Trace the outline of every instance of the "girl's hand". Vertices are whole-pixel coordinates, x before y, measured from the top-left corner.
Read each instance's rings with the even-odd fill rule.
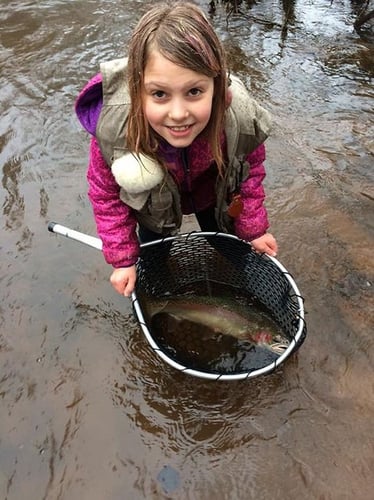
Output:
[[[130,297],[134,289],[136,280],[136,266],[134,265],[129,267],[123,268],[118,268],[114,270],[110,278],[110,281],[115,290],[120,294],[126,297]]]
[[[265,233],[264,235],[251,241],[251,244],[256,251],[260,253],[265,253],[273,257],[276,257],[278,249],[277,243],[274,237],[269,233]]]

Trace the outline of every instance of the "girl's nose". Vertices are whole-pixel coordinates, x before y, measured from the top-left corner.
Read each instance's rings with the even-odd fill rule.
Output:
[[[181,121],[185,120],[188,116],[188,110],[183,100],[179,99],[174,99],[170,104],[169,110],[168,114],[169,118],[175,121]]]

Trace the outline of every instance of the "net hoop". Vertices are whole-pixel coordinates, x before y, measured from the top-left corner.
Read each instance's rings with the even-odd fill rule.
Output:
[[[159,358],[175,369],[189,375],[207,380],[226,381],[235,381],[253,378],[264,375],[268,375],[277,369],[295,351],[299,348],[304,341],[306,334],[306,328],[304,304],[304,300],[292,276],[287,270],[276,258],[263,254],[259,258],[272,263],[275,267],[284,277],[287,281],[297,304],[297,314],[298,322],[297,329],[287,348],[276,360],[261,368],[242,373],[232,374],[219,374],[190,368],[179,363],[166,354],[154,339],[145,319],[142,308],[137,295],[137,287],[132,294],[131,298],[133,310],[141,328],[143,333],[151,348]],[[197,232],[184,233],[174,236],[164,238],[140,245],[141,249],[147,249],[161,244],[187,241],[192,238],[224,238],[229,241],[246,243],[249,252],[255,252],[250,245],[234,235],[217,232]]]

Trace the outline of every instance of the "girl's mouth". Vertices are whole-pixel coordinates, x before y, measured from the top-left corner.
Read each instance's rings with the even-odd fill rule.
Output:
[[[191,125],[184,125],[182,126],[168,126],[167,128],[172,131],[175,132],[183,132],[190,129],[193,126]]]
[[[186,139],[191,136],[192,130],[193,130],[193,126],[191,123],[190,125],[172,126],[167,126],[168,134],[169,132],[170,137],[176,139],[174,140],[182,139]]]

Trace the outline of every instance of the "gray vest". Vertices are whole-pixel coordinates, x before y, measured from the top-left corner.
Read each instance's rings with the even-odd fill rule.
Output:
[[[227,213],[227,200],[230,194],[239,189],[241,182],[247,178],[249,173],[249,164],[243,159],[265,141],[270,131],[271,121],[269,113],[260,106],[256,102],[249,94],[243,83],[235,76],[231,76],[232,103],[226,112],[225,125],[228,159],[223,178],[218,177],[216,188],[217,197],[216,210],[216,218],[220,230],[226,232],[233,232],[233,220]],[[126,83],[127,57],[100,64],[103,89],[103,104],[96,130],[96,136],[102,153],[109,166],[118,158],[126,154],[126,127],[130,104],[130,99]],[[148,228],[160,234],[176,234],[180,227],[182,222],[179,191],[171,176],[166,173],[163,181],[158,185],[149,191],[149,195],[143,208],[135,211],[138,222]],[[130,196],[121,188],[121,197],[123,201],[131,206]]]

